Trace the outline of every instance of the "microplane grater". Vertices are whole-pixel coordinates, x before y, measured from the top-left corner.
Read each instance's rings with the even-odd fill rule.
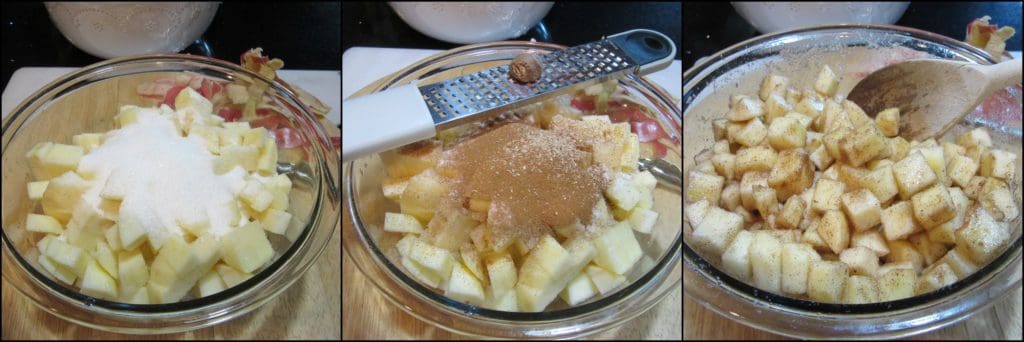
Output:
[[[543,69],[540,80],[529,83],[520,83],[512,79],[506,64],[419,87],[415,82],[370,95],[342,101],[342,160],[347,161],[435,136],[438,131],[472,121],[485,120],[515,107],[538,101],[613,78],[633,73],[643,75],[668,67],[676,53],[676,47],[668,37],[652,30],[636,29],[610,36],[602,40],[535,56],[540,59]]]

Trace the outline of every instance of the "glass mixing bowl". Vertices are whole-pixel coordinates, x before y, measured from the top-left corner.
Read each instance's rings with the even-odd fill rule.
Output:
[[[4,119],[2,129],[2,204],[3,278],[38,307],[63,319],[93,328],[121,333],[144,334],[170,333],[197,329],[232,319],[255,309],[272,299],[301,277],[327,246],[340,214],[340,193],[336,183],[340,162],[323,130],[309,110],[297,100],[297,96],[273,81],[243,69],[238,65],[210,58],[185,55],[160,54],[119,58],[91,65],[68,74],[48,84],[27,98]],[[247,281],[214,295],[175,303],[152,305],[137,305],[107,301],[85,295],[55,280],[38,265],[36,243],[43,235],[25,230],[24,224],[27,213],[35,212],[36,203],[28,199],[26,184],[32,180],[25,153],[38,142],[49,141],[70,143],[72,135],[89,132],[105,132],[114,128],[113,118],[121,105],[153,106],[153,102],[136,95],[137,85],[159,78],[183,74],[198,74],[209,78],[228,81],[238,79],[269,85],[268,95],[286,109],[284,115],[308,143],[297,150],[280,150],[278,171],[289,176],[293,184],[289,195],[292,220],[288,229],[295,242],[276,234],[267,234],[276,252],[272,262],[259,270]]]
[[[452,300],[422,285],[399,269],[400,258],[394,247],[401,234],[385,233],[382,228],[385,212],[399,212],[399,206],[384,197],[380,186],[385,173],[380,157],[374,155],[346,164],[343,175],[345,200],[353,222],[352,229],[343,229],[343,248],[360,271],[367,276],[388,300],[409,314],[445,330],[471,336],[526,339],[533,338],[570,338],[593,334],[625,322],[649,309],[671,291],[678,288],[681,272],[679,262],[681,244],[681,194],[659,186],[655,191],[654,210],[661,214],[651,234],[635,234],[646,256],[626,276],[629,284],[615,293],[569,309],[558,299],[546,311],[537,313],[521,313],[496,311]],[[500,42],[466,46],[426,58],[358,92],[353,97],[415,82],[425,84],[468,72],[508,63],[521,52],[545,53],[566,48],[555,44],[522,42]],[[640,77],[631,76],[618,80],[620,85],[634,94],[658,114],[662,126],[671,136],[678,136],[681,118],[679,109],[664,91]],[[681,155],[670,149],[665,159],[678,167]],[[348,113],[345,115],[369,115]]]
[[[734,94],[757,94],[762,78],[771,73],[789,77],[793,85],[811,85],[822,64],[826,63],[842,78],[838,94],[845,94],[865,75],[888,64],[911,58],[942,58],[982,64],[994,64],[993,60],[983,51],[947,37],[904,27],[877,25],[837,25],[801,29],[753,38],[730,47],[684,73],[684,174],[694,167],[694,156],[714,144],[711,120],[724,117],[730,96]],[[684,293],[715,312],[749,326],[788,336],[807,338],[896,338],[937,329],[961,320],[993,303],[1021,284],[1021,231],[1019,218],[1008,226],[1015,230],[1004,252],[974,274],[952,285],[931,293],[897,301],[860,305],[824,304],[780,296],[759,290],[720,271],[688,245],[684,243]],[[988,128],[995,146],[1021,155],[1021,92],[1018,86],[992,96],[994,100],[970,114],[939,141],[980,126]],[[1019,208],[1021,201],[1021,157],[1016,160],[1016,182],[1010,186]],[[694,229],[687,223],[684,228],[688,235]]]

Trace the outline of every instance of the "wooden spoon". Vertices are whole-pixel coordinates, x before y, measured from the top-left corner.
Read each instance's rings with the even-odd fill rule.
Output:
[[[877,70],[859,82],[849,94],[847,98],[858,105],[871,117],[886,108],[898,107],[900,111],[900,135],[908,140],[925,140],[932,137],[938,138],[996,91],[1022,82],[1022,66],[1020,58],[993,65],[983,65],[936,59],[919,59],[906,61]]]

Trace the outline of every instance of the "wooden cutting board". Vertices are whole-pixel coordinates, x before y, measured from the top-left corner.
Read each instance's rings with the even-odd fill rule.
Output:
[[[341,256],[341,227],[340,222],[335,225],[333,236],[324,252],[309,270],[286,290],[264,305],[245,315],[211,327],[183,333],[144,336],[112,333],[81,326],[56,317],[37,307],[6,281],[2,281],[2,339],[65,339],[78,340],[91,339],[114,340],[169,339],[209,340],[232,339],[322,339],[339,340],[341,335],[341,305],[339,268]],[[76,108],[93,108],[103,110],[117,110],[107,106],[117,106],[111,101],[89,101],[102,97],[80,96],[71,107]],[[84,89],[90,91],[117,92],[114,98],[130,98],[135,87],[123,87],[113,84],[109,86]],[[339,128],[329,125],[325,128],[330,136],[340,136]],[[340,173],[335,181],[340,188]],[[340,161],[340,148],[335,151]],[[110,98],[108,94],[101,98]]]
[[[995,339],[1014,340],[1022,340],[1022,290],[1018,287],[1013,293],[1008,295],[990,307],[981,311],[965,320],[938,330],[910,337],[914,340],[991,340]],[[707,309],[687,296],[684,300],[684,324],[685,339],[749,340],[756,339],[788,339],[790,338],[746,326],[718,314],[711,310]]]

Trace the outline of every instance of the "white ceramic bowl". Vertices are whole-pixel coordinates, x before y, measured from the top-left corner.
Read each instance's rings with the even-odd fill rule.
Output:
[[[482,2],[462,3],[458,2],[448,3],[424,2],[390,2],[389,4],[402,19],[416,30],[431,37],[451,43],[466,44],[503,40],[520,36],[539,22],[553,6],[553,2]]]
[[[733,6],[741,16],[759,31],[764,34],[804,27],[828,24],[892,24],[899,20],[908,6],[910,2],[732,2]]]
[[[175,53],[182,50],[202,35],[211,23],[219,5],[215,2],[187,3],[156,2],[144,3],[109,3],[47,2],[45,5],[53,22],[66,38],[77,47],[97,57],[110,58],[141,54],[164,53]]]

